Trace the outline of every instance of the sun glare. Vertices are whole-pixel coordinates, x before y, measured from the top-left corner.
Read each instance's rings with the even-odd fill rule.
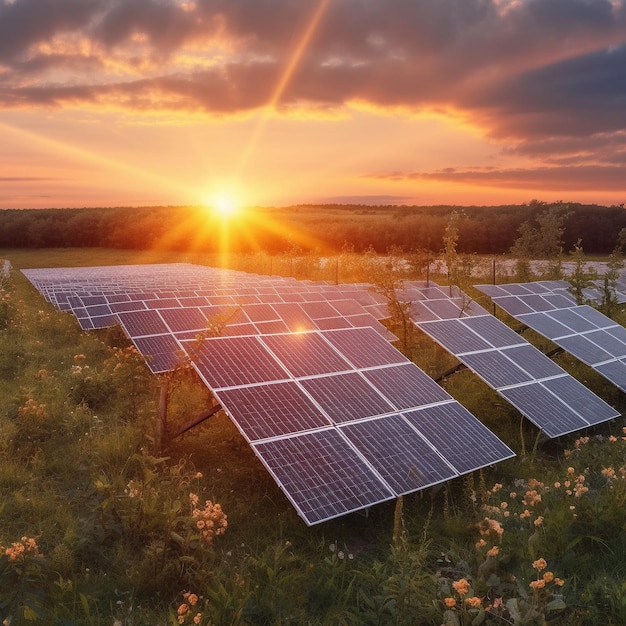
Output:
[[[239,204],[233,196],[228,194],[218,194],[212,203],[213,210],[220,216],[224,218],[231,217],[238,213],[239,209],[240,209]]]

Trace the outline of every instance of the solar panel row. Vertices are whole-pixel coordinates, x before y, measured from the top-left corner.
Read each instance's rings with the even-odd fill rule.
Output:
[[[252,337],[214,338],[203,341],[193,360],[194,366],[308,525],[438,483],[514,455],[508,447],[424,373],[370,328]]]
[[[75,313],[84,329],[119,321],[156,373],[173,369],[182,353],[189,359],[307,524],[313,524],[414,491],[513,456],[512,451],[433,381],[386,341],[393,337],[377,319],[385,316],[380,298],[361,285],[341,287],[183,265],[65,270],[29,270],[27,276],[53,304]],[[197,339],[213,322],[220,326],[220,337],[205,333],[202,342]]]
[[[597,371],[621,390],[626,392],[626,329],[601,313],[589,305],[577,305],[575,298],[568,292],[569,284],[564,281],[555,281],[546,283],[532,283],[495,285],[478,285],[477,288],[491,297],[495,303],[526,326],[534,330]],[[535,293],[541,290],[543,301],[532,300],[533,296],[520,292]],[[511,296],[514,292],[519,295]]]
[[[404,291],[403,297],[415,297],[413,304],[422,308],[412,309],[412,319],[417,326],[455,356],[550,437],[557,437],[618,416],[618,412],[590,391],[510,328],[487,312],[457,290],[452,292],[434,285],[425,286],[411,283]],[[496,302],[503,298],[509,304],[512,297],[523,303],[541,298],[547,303],[549,298],[570,302],[565,295],[556,292],[566,289],[562,282],[545,281],[532,285],[486,286],[484,292],[489,293]],[[579,328],[588,325],[597,317],[587,311],[585,315],[575,315],[576,319],[551,305],[550,322],[563,325],[565,317]]]

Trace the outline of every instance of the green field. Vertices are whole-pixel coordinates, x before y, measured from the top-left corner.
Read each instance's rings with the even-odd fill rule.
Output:
[[[0,258],[10,259],[15,270],[0,288],[0,559],[0,618],[11,624],[105,625],[204,624],[332,625],[607,624],[626,624],[626,444],[623,419],[551,442],[467,370],[448,377],[442,385],[518,453],[516,458],[433,489],[308,529],[230,421],[221,413],[159,449],[157,427],[158,383],[118,329],[83,333],[72,316],[50,307],[18,270],[25,268],[172,262],[213,263],[215,259],[197,254],[70,248],[30,250],[0,250]],[[314,258],[257,254],[230,258],[233,267],[259,272],[290,273],[299,277],[333,280],[337,269]],[[171,424],[182,424],[208,404],[208,391],[189,371],[172,377]],[[456,362],[415,329],[407,339],[406,353],[434,378]],[[625,405],[621,392],[565,354],[557,362],[623,413]],[[372,258],[346,254],[341,259],[342,280],[362,280]],[[204,519],[224,531],[218,503],[228,518],[226,531],[203,536],[196,522]],[[524,335],[544,350],[550,347],[531,332]]]

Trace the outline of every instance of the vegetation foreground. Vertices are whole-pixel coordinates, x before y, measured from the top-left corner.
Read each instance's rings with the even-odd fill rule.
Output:
[[[517,452],[518,457],[439,487],[318,526],[306,528],[230,421],[222,413],[171,442],[166,451],[158,450],[156,427],[158,383],[118,329],[94,333],[81,333],[73,317],[48,306],[18,270],[0,284],[0,619],[4,624],[97,625],[150,625],[363,624],[379,625],[626,624],[626,435],[623,418],[554,442],[545,439],[467,370],[445,380],[447,389]],[[69,251],[4,253],[17,267],[171,261],[176,257]],[[182,423],[207,405],[208,391],[188,370],[175,374],[170,413]],[[450,358],[415,330],[406,343],[410,355],[430,375],[448,370]],[[624,404],[621,393],[563,354],[557,361],[612,404]]]

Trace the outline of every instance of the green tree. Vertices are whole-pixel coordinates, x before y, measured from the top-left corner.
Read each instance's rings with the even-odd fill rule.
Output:
[[[572,273],[568,278],[571,293],[575,296],[577,304],[580,305],[584,303],[585,299],[584,294],[584,290],[589,288],[595,286],[595,282],[598,278],[597,273],[593,267],[589,267],[583,248],[581,239],[579,239],[570,252],[570,256],[574,259],[574,268]]]

